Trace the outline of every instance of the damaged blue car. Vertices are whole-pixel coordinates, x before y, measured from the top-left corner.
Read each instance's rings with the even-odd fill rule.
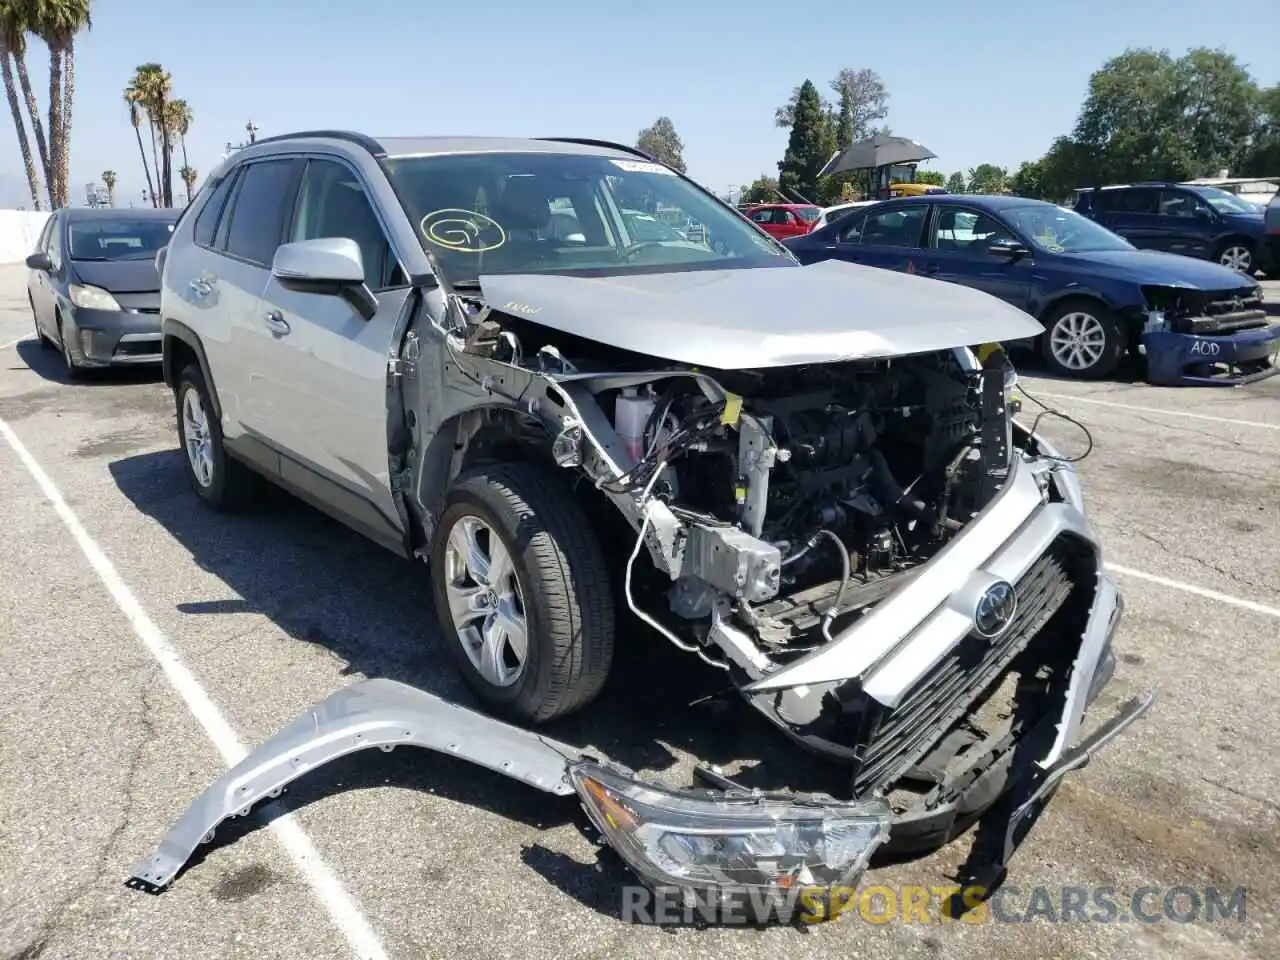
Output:
[[[1035,346],[1054,372],[1077,379],[1101,379],[1113,375],[1127,354],[1146,353],[1147,381],[1157,385],[1240,385],[1280,373],[1280,325],[1268,319],[1262,287],[1255,279],[1212,262],[1155,250],[1142,250],[1086,217],[1050,203],[1006,196],[950,195],[895,200],[865,208],[805,236],[788,239],[784,244],[804,263],[835,259],[935,278],[983,290],[1029,313],[1043,324],[1043,335],[1011,346]]]

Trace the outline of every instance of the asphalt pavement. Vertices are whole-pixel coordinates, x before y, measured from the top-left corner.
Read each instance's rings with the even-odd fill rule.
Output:
[[[1087,426],[1094,448],[1079,465],[1089,509],[1127,600],[1116,679],[1099,702],[1100,712],[1151,686],[1161,695],[1151,713],[1064,786],[1014,859],[1000,915],[942,924],[936,904],[909,923],[879,899],[870,914],[806,929],[660,929],[621,920],[621,889],[633,879],[591,836],[577,807],[445,757],[411,751],[361,754],[316,771],[269,808],[242,821],[159,896],[125,888],[127,872],[226,765],[331,691],[362,677],[385,675],[470,703],[433,632],[426,574],[280,493],[250,515],[227,519],[202,509],[185,485],[175,441],[173,400],[155,375],[108,374],[68,383],[57,355],[22,337],[31,331],[23,268],[0,267],[0,796],[0,956],[13,958],[166,957],[470,957],[475,958],[922,957],[1272,958],[1280,954],[1280,770],[1273,743],[1280,724],[1280,472],[1280,377],[1239,389],[1157,389],[1135,381],[1083,384],[1023,371],[1026,393]],[[654,666],[616,672],[599,704],[549,731],[564,740],[594,746],[668,782],[687,782],[692,754],[723,761],[772,749],[771,733],[697,664],[658,647]],[[863,886],[946,886],[970,842],[965,838],[938,853],[874,868]],[[1112,887],[1121,907],[1112,922],[1061,920],[1062,889]],[[1246,889],[1244,917],[1178,923],[1207,888]],[[1049,416],[1041,425],[1071,455],[1085,448],[1079,427]],[[1129,897],[1147,887],[1146,911],[1160,913],[1167,889],[1176,915],[1148,923],[1129,915]]]

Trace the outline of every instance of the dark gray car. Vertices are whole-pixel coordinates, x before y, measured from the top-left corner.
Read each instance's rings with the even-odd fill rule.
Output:
[[[74,377],[87,368],[155,363],[161,360],[159,302],[160,282],[155,263],[156,253],[168,243],[181,209],[110,210],[65,208],[52,214],[40,237],[37,250],[25,260],[31,271],[27,287],[36,332],[43,346],[60,348],[69,373]]]

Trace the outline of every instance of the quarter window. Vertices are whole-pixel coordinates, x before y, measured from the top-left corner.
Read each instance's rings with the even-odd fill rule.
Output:
[[[261,161],[247,164],[239,178],[239,184],[230,212],[230,221],[226,230],[225,247],[227,253],[264,266],[269,265],[281,241],[288,212],[292,206],[294,184],[301,167],[301,161],[289,159]]]
[[[404,284],[406,279],[359,179],[343,164],[326,160],[312,160],[308,164],[299,189],[297,210],[289,237],[290,242],[312,239],[342,237],[354,240],[360,248],[366,283],[373,291]]]

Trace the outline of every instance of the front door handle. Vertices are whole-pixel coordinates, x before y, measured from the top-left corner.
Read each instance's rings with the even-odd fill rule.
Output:
[[[287,335],[290,331],[290,326],[278,310],[269,310],[263,316],[263,321],[268,328],[272,331],[274,335],[280,336]]]
[[[212,284],[207,280],[203,278],[199,278],[189,282],[189,289],[198,297],[204,297],[209,296],[212,292]]]

